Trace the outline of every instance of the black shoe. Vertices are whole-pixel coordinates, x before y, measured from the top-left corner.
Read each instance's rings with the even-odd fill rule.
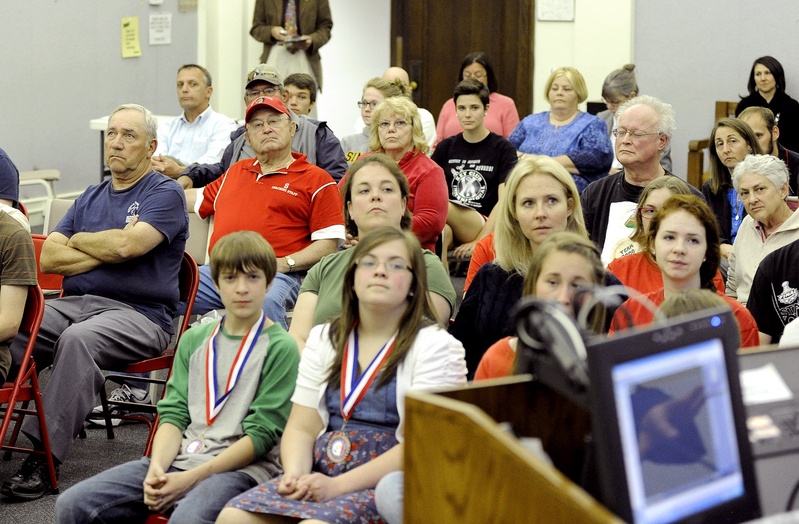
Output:
[[[10,499],[23,500],[35,500],[52,491],[52,488],[47,470],[47,464],[45,459],[38,455],[30,455],[23,463],[14,476],[4,482],[0,488],[0,494]],[[56,478],[60,467],[56,464]]]

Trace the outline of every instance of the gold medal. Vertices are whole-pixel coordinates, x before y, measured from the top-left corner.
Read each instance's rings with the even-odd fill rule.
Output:
[[[351,447],[351,442],[344,431],[339,431],[332,434],[326,448],[328,459],[334,463],[340,463],[347,459],[350,453]]]

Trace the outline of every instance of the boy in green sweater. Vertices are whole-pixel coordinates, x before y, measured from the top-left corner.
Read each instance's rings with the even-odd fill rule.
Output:
[[[181,338],[164,398],[158,404],[160,423],[153,442],[152,456],[117,466],[77,484],[58,497],[56,507],[56,522],[123,521],[144,520],[151,511],[171,513],[170,522],[212,522],[230,498],[280,473],[278,446],[291,406],[289,401],[296,381],[299,355],[295,342],[282,327],[264,316],[261,306],[277,267],[274,251],[258,233],[243,231],[227,235],[218,241],[211,253],[211,274],[227,313],[220,321],[191,328]]]

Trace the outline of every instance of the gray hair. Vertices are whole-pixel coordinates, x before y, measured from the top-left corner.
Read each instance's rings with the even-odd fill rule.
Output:
[[[732,181],[734,189],[738,192],[740,180],[745,174],[755,174],[763,176],[769,179],[776,189],[779,191],[788,183],[789,175],[788,169],[783,161],[769,154],[757,155],[750,154],[737,164],[732,175]]]
[[[666,135],[670,142],[676,127],[675,113],[672,106],[651,95],[640,95],[627,101],[619,107],[616,114],[616,118],[619,119],[622,113],[628,109],[636,105],[644,105],[653,109],[658,116],[658,131],[662,134]]]
[[[605,99],[622,97],[627,98],[634,92],[638,94],[639,90],[636,78],[634,64],[626,64],[620,69],[614,70],[608,75],[604,81],[602,89],[602,95]]]
[[[157,120],[149,110],[138,104],[121,104],[110,114],[109,119],[119,112],[125,110],[134,110],[140,112],[144,116],[145,126],[148,140],[157,139],[157,134],[158,124]]]

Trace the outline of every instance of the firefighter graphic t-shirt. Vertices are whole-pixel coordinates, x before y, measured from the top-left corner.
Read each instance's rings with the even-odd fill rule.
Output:
[[[516,150],[506,139],[492,132],[485,139],[476,143],[470,143],[465,140],[462,133],[444,140],[438,144],[432,158],[444,171],[447,182],[450,202],[473,209],[486,216],[490,214],[498,199],[498,186],[504,182],[517,160]]]

